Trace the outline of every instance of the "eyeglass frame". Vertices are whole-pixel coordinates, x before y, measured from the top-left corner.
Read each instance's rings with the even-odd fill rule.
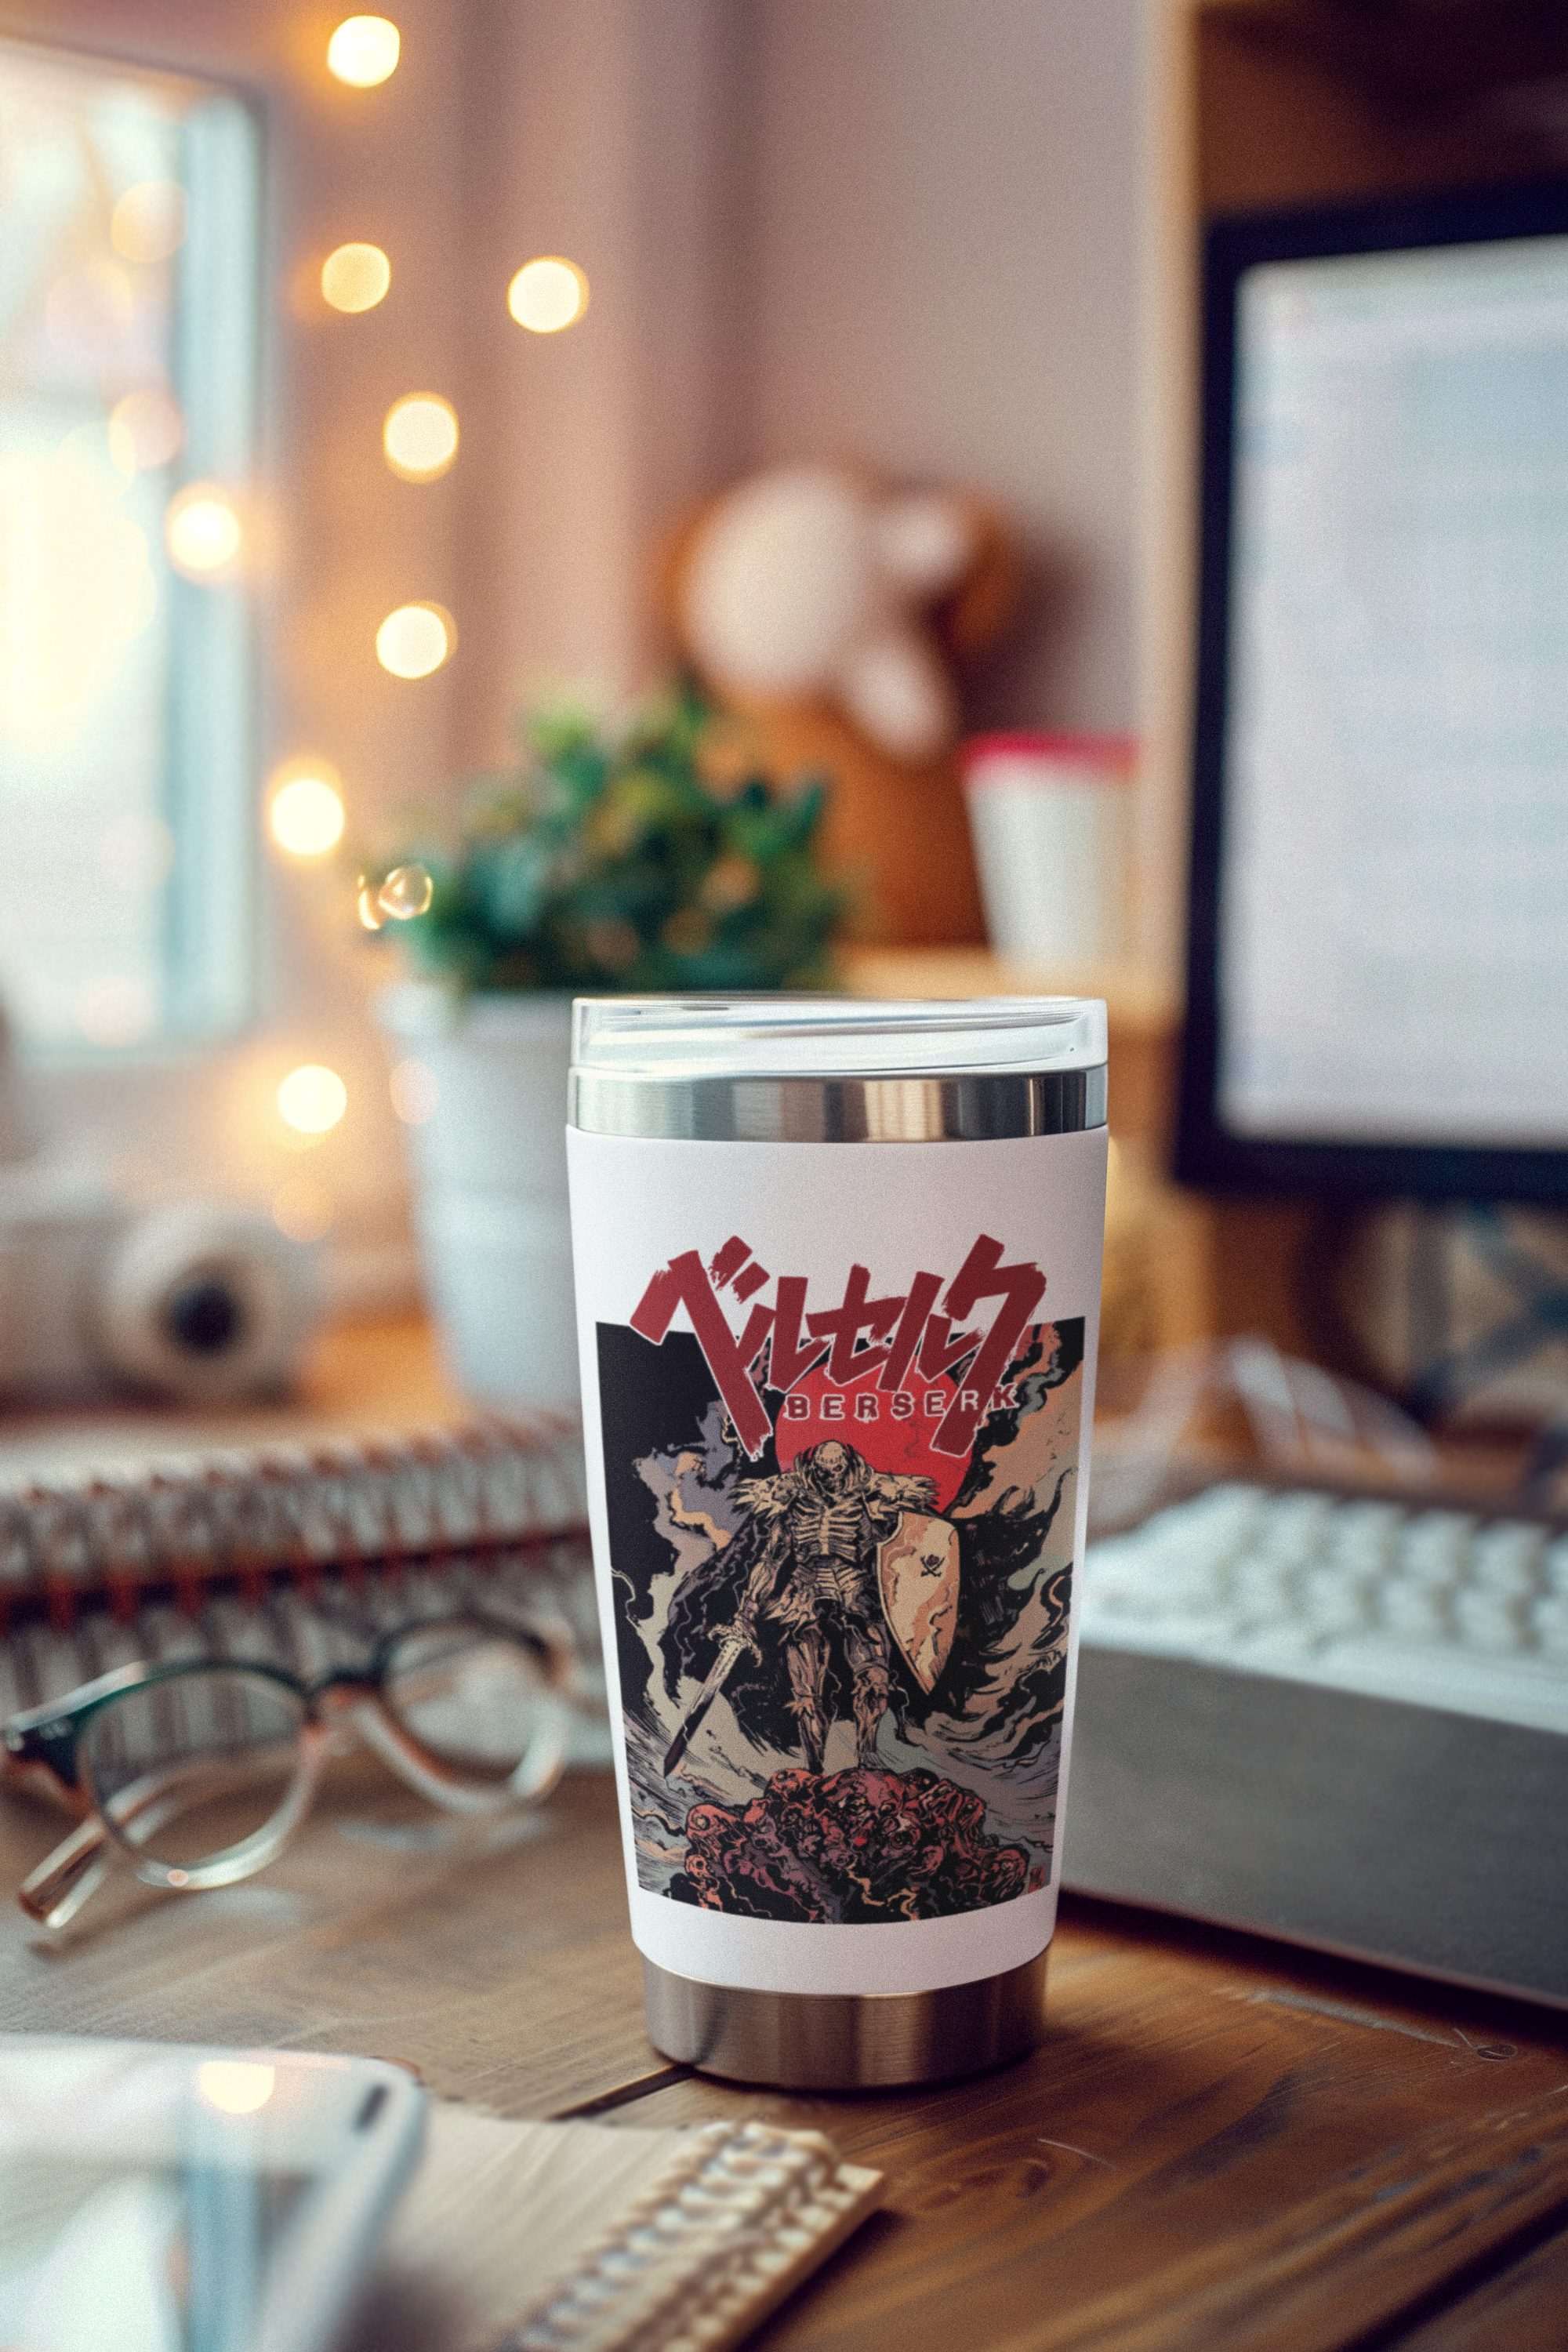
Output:
[[[550,1794],[564,1768],[572,1715],[584,1707],[576,1643],[564,1622],[505,1619],[467,1610],[413,1621],[381,1637],[366,1666],[338,1668],[310,1682],[267,1661],[212,1656],[128,1664],[110,1671],[53,1701],[8,1717],[0,1727],[0,1785],[12,1779],[34,1787],[79,1815],[78,1827],[22,1881],[16,1898],[27,1916],[52,1930],[68,1925],[104,1879],[116,1854],[125,1857],[142,1882],[170,1892],[199,1892],[236,1883],[268,1866],[301,1825],[313,1801],[337,1730],[352,1727],[407,1786],[450,1813],[489,1818],[525,1810]],[[304,1704],[304,1715],[295,1736],[300,1760],[282,1803],[258,1828],[205,1862],[182,1868],[140,1854],[93,1794],[80,1749],[92,1720],[130,1692],[214,1672],[247,1675],[272,1684]],[[396,1648],[413,1634],[466,1626],[531,1649],[544,1666],[545,1687],[560,1701],[506,1780],[487,1786],[465,1780],[433,1751],[423,1747],[387,1705],[383,1685]]]

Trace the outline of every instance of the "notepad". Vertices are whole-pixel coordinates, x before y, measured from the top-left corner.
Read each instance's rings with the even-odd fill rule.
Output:
[[[89,1433],[58,1455],[0,1465],[0,1718],[54,1700],[124,1664],[209,1656],[277,1664],[308,1681],[359,1662],[386,1630],[466,1607],[551,1616],[571,1629],[584,1663],[584,1690],[596,1698],[604,1689],[579,1440],[572,1423],[542,1415],[482,1417],[458,1430],[436,1428],[235,1450],[142,1445],[128,1452]],[[574,1729],[569,1761],[608,1762],[608,1725],[584,1717]]]
[[[805,2282],[879,2203],[881,2174],[845,2163],[826,2138],[757,2122],[654,2131],[584,2123],[508,2123],[437,2102],[422,2165],[390,2225],[343,2352],[726,2352]]]

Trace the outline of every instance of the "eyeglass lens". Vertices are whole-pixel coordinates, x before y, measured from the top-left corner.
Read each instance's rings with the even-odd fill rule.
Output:
[[[215,1859],[264,1830],[287,1804],[306,1765],[300,1737],[307,1713],[303,1698],[266,1675],[237,1666],[214,1665],[191,1671],[123,1694],[89,1720],[79,1754],[97,1805],[116,1834],[140,1855],[175,1868],[191,1869]]]
[[[187,1872],[212,1864],[259,1833],[289,1808],[307,1763],[300,1737],[309,1713],[304,1698],[271,1677],[242,1665],[201,1666],[122,1694],[89,1718],[79,1750],[89,1790],[115,1834],[142,1858]],[[410,1629],[390,1647],[381,1685],[381,1700],[413,1741],[458,1780],[487,1790],[509,1781],[563,1709],[539,1644],[482,1623],[450,1621]]]
[[[455,1621],[413,1628],[399,1638],[388,1656],[382,1685],[383,1700],[417,1744],[464,1779],[481,1786],[503,1782],[512,1776],[544,1727],[559,1715],[561,1705],[532,1643],[482,1624]]]

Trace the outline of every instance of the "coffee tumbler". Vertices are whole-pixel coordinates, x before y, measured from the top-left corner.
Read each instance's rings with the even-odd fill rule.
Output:
[[[728,999],[586,999],[575,1006],[568,1145],[589,1494],[634,1939],[643,1958],[650,2039],[668,2057],[729,2077],[795,2088],[855,2088],[931,2081],[994,2066],[1040,2040],[1072,1704],[1074,1568],[1084,1543],[1107,1159],[1105,1007],[1068,998],[898,1003],[810,997]]]

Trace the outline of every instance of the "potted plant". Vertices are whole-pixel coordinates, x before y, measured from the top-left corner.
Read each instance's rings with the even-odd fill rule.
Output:
[[[831,985],[829,942],[845,901],[813,859],[826,788],[815,781],[783,788],[745,768],[730,723],[683,685],[613,732],[577,708],[544,709],[526,721],[519,765],[470,788],[453,824],[431,825],[361,880],[361,916],[374,929],[392,912],[414,977],[382,992],[377,1013],[397,1053],[393,1096],[410,1138],[416,1223],[427,1291],[454,1372],[468,1392],[487,1402],[575,1407],[578,1385],[564,1150],[564,1115],[572,996],[614,991],[741,992]]]

